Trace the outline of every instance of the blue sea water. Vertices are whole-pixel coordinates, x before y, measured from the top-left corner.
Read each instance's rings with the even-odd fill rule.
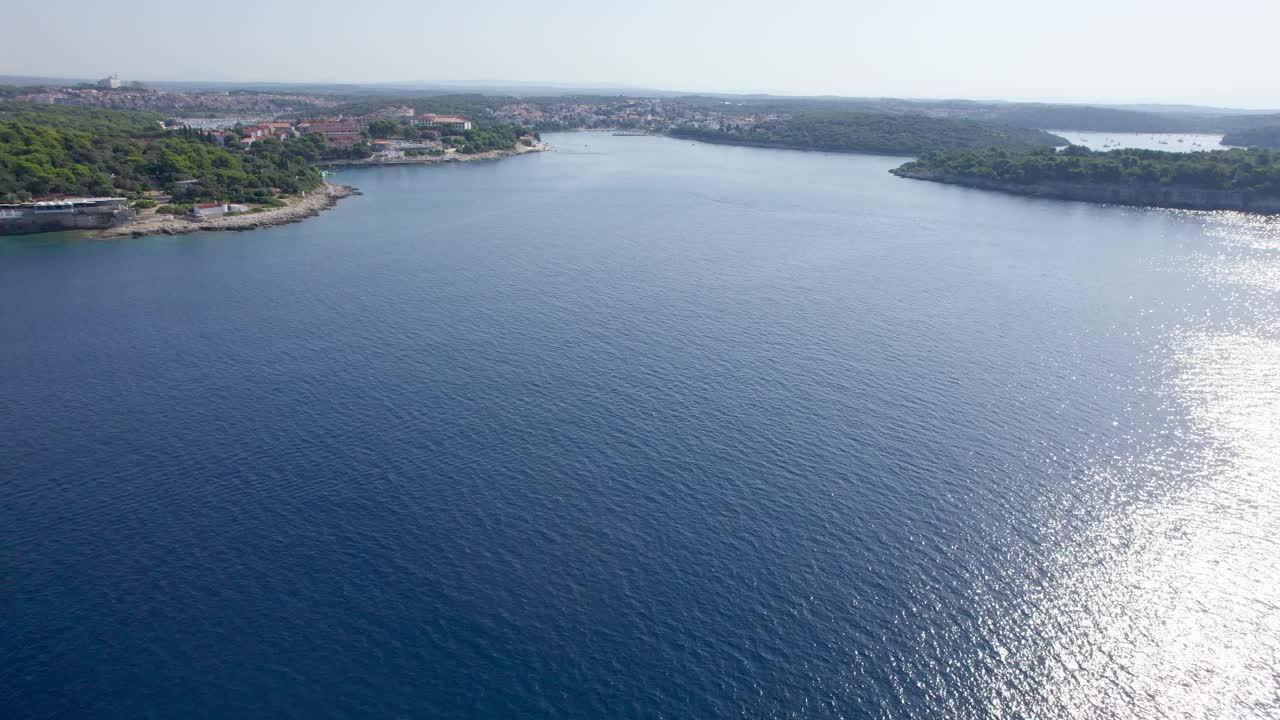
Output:
[[[1275,717],[1280,711],[1280,225],[1275,218],[1125,208],[1020,198],[891,177],[898,159],[711,146],[659,138],[553,135],[554,152],[484,164],[344,170],[336,177],[365,191],[314,220],[260,231],[106,241],[41,235],[0,240],[0,705],[6,718],[693,718],[888,718]]]

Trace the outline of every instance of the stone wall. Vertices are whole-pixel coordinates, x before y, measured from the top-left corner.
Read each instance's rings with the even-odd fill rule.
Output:
[[[19,217],[8,217],[0,218],[0,235],[73,230],[101,230],[123,224],[133,218],[133,212],[122,206],[78,209],[72,213],[38,214],[30,210],[24,210]]]

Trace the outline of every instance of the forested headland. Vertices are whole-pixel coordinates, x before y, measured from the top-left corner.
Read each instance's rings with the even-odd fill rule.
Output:
[[[331,147],[320,134],[310,133],[297,137],[259,139],[246,148],[214,133],[190,129],[153,113],[0,101],[0,203],[63,196],[122,196],[147,203],[143,196],[154,190],[168,195],[174,205],[212,201],[277,205],[279,197],[316,189],[323,181],[315,162],[371,155],[366,142],[352,147]],[[511,149],[531,131],[514,124],[498,123],[446,136],[442,139],[463,155]]]
[[[1275,149],[1280,149],[1280,125],[1267,127],[1247,129],[1226,134],[1221,141],[1222,145],[1237,147],[1251,147]]]
[[[997,147],[1014,150],[1067,145],[1067,140],[1043,131],[916,115],[832,111],[826,112],[800,113],[786,118],[751,124],[725,122],[714,128],[683,126],[671,130],[672,136],[708,142],[838,152],[856,152],[895,155],[913,155],[932,151]]]
[[[1184,153],[1129,149],[1095,152],[1081,146],[1071,146],[1062,151],[1040,150],[1019,153],[1000,150],[932,152],[891,171],[898,176],[1025,194],[1119,203],[1207,209],[1280,210],[1280,152],[1258,149]]]
[[[160,117],[149,113],[6,103],[0,105],[0,201],[15,202],[49,196],[121,196],[140,199],[149,190],[167,191],[175,202],[215,201],[268,202],[279,194],[293,194],[317,187],[322,181],[320,172],[309,163],[323,151],[323,139],[310,136],[291,140],[254,143],[252,150],[222,147],[211,134],[183,128],[165,130]]]

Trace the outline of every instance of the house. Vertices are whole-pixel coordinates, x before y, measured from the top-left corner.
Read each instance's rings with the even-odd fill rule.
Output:
[[[193,206],[191,212],[193,218],[198,219],[223,216],[227,213],[228,209],[227,204],[217,203],[201,203]]]
[[[433,127],[451,130],[463,131],[472,130],[472,124],[469,119],[458,116],[427,114],[413,116],[410,122],[414,127]]]
[[[261,123],[256,125],[245,127],[244,131],[250,139],[255,139],[268,136],[272,134],[274,129],[269,123]]]
[[[298,126],[298,131],[303,133],[316,132],[323,136],[327,144],[337,146],[352,146],[364,140],[356,121],[336,121],[334,122],[319,122],[305,123]]]

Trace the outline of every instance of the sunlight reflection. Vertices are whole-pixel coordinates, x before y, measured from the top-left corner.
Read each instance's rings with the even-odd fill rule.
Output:
[[[996,715],[1034,717],[1217,717],[1250,718],[1273,717],[1280,673],[1280,497],[1280,334],[1275,315],[1280,309],[1280,221],[1228,213],[1209,218],[1211,233],[1225,245],[1221,256],[1203,257],[1199,275],[1230,294],[1238,314],[1214,326],[1204,319],[1197,330],[1175,330],[1163,352],[1162,395],[1184,420],[1157,432],[1177,434],[1175,452],[1150,451],[1117,463],[1105,463],[1093,481],[1095,487],[1129,485],[1140,490],[1129,508],[1103,520],[1055,557],[1045,587],[1025,599],[1027,616],[999,672],[989,707]]]

